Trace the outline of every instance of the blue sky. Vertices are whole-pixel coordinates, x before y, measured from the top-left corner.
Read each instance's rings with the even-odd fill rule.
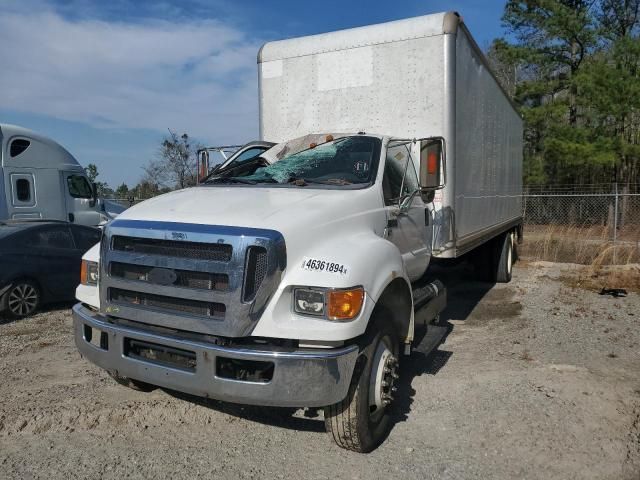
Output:
[[[168,129],[188,133],[202,144],[213,145],[246,142],[257,138],[257,83],[256,54],[260,45],[266,41],[329,31],[448,10],[459,11],[481,47],[487,47],[492,39],[503,34],[500,21],[504,4],[503,0],[341,1],[306,2],[298,0],[188,0],[176,1],[112,0],[106,1],[70,0],[0,0],[0,62],[4,70],[0,77],[0,123],[13,123],[35,130],[53,138],[70,150],[82,164],[95,163],[100,171],[100,179],[114,187],[123,182],[134,186],[143,174],[142,166],[156,155],[161,138]]]

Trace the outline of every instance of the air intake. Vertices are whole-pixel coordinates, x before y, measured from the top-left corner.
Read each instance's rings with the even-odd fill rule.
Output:
[[[247,249],[245,268],[245,274],[243,290],[243,302],[247,303],[253,301],[260,286],[266,275],[268,263],[267,251],[264,247],[256,246],[252,246]]]

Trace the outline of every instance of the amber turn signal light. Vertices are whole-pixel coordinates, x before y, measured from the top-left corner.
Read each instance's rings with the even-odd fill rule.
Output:
[[[361,287],[344,290],[332,290],[328,291],[327,306],[327,316],[329,320],[350,320],[354,318],[360,313],[364,300],[364,289]]]
[[[80,283],[82,284],[86,284],[87,282],[87,262],[83,260],[84,261],[81,261]]]
[[[84,285],[97,285],[99,275],[98,264],[95,262],[88,261],[86,260],[82,260],[81,265],[80,279],[80,283]]]

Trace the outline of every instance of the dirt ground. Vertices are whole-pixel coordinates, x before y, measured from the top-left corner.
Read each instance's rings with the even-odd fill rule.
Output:
[[[369,479],[380,478],[557,478],[640,479],[640,296],[634,292],[625,298],[614,298],[574,287],[566,279],[579,272],[570,265],[536,263],[517,265],[512,284],[495,286],[449,279],[450,306],[443,317],[450,322],[451,332],[439,349],[427,357],[417,352],[403,364],[401,392],[404,399],[395,406],[396,423],[387,440],[374,453],[363,455],[339,450],[325,433],[321,412],[245,407],[206,401],[159,390],[145,394],[116,385],[105,373],[79,357],[73,343],[68,305],[19,322],[0,321],[0,477],[7,478],[337,478]]]

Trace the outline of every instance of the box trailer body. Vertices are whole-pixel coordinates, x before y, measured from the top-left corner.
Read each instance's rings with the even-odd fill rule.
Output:
[[[222,168],[195,187],[165,194],[131,207],[104,228],[102,240],[83,257],[86,275],[76,292],[80,303],[73,307],[75,342],[83,356],[108,371],[119,383],[139,389],[166,388],[237,403],[287,407],[324,407],[325,425],[339,446],[361,452],[373,450],[384,438],[392,423],[389,404],[395,400],[399,357],[417,349],[427,355],[449,329],[437,320],[446,303],[446,287],[427,270],[432,256],[455,257],[468,253],[493,282],[511,280],[515,235],[520,225],[521,120],[485,65],[482,56],[456,14],[438,14],[398,22],[267,44],[259,53],[260,125],[262,139],[279,143],[258,156],[229,169]]]
[[[434,237],[433,255],[444,258],[456,257],[469,251],[508,226],[518,224],[521,216],[522,168],[522,119],[491,71],[484,56],[457,14],[448,12],[324,34],[267,43],[258,54],[259,76],[260,135],[263,139],[278,142],[319,131],[383,133],[403,138],[443,137],[447,145],[446,186],[436,196],[434,203],[437,227]]]
[[[25,128],[6,124],[0,124],[0,220],[21,219],[43,219],[67,221],[84,225],[96,226],[112,218],[113,214],[105,211],[104,204],[95,197],[95,192],[83,168],[73,156],[63,147],[51,139]]]

